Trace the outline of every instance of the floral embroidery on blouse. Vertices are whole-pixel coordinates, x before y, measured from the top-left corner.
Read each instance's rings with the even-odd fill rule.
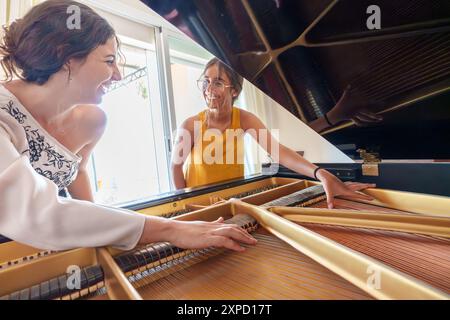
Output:
[[[66,188],[75,179],[79,165],[79,161],[70,159],[57,150],[58,146],[50,144],[39,128],[33,127],[32,122],[27,121],[27,115],[21,112],[19,108],[15,106],[13,101],[9,101],[8,103],[0,108],[5,111],[10,115],[23,127],[28,143],[28,149],[21,152],[28,157],[32,166],[36,172],[52,181],[58,186],[59,190]]]

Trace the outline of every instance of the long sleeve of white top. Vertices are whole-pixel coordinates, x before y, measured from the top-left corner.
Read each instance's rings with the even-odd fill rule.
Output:
[[[14,240],[37,248],[51,250],[64,250],[79,247],[96,247],[110,245],[120,249],[127,250],[134,248],[140,238],[143,231],[145,220],[144,216],[130,211],[98,205],[88,202],[58,197],[57,186],[51,181],[35,172],[26,156],[21,155],[16,147],[18,141],[14,133],[4,122],[0,121],[0,234]]]

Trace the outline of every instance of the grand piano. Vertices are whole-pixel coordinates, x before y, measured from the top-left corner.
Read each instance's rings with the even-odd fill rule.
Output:
[[[353,159],[354,163],[319,163],[344,180],[376,183],[378,188],[365,191],[377,200],[356,202],[338,198],[335,209],[327,210],[321,185],[284,168],[275,173],[264,170],[262,175],[164,194],[126,207],[144,214],[164,216],[171,219],[212,221],[222,216],[252,232],[260,243],[241,254],[211,248],[195,251],[176,248],[168,243],[156,243],[127,252],[119,252],[110,248],[83,248],[62,252],[44,251],[6,240],[0,245],[0,297],[4,299],[377,299],[448,299],[450,295],[450,71],[450,5],[449,1],[427,0],[366,1],[362,0],[214,0],[142,0],[145,4],[223,61]],[[76,274],[68,271],[72,265],[79,266],[79,286],[74,288],[67,285]],[[351,102],[342,110],[333,109],[345,91]]]

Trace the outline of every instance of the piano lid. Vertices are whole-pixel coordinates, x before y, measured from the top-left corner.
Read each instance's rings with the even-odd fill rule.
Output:
[[[213,54],[228,64],[297,117],[319,131],[325,138],[351,156],[357,157],[356,148],[379,153],[382,159],[450,159],[450,1],[445,0],[201,0],[141,0]],[[316,126],[330,110],[333,119],[340,122],[323,130]],[[344,103],[335,108],[346,87],[347,91]]]

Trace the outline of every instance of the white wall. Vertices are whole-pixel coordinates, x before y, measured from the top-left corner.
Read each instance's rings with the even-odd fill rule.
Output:
[[[290,148],[297,151],[304,151],[304,157],[311,162],[316,163],[332,163],[336,162],[343,163],[350,163],[355,162],[320,135],[281,106],[277,104],[265,106],[272,108],[272,118],[267,125],[271,128],[280,128],[280,142]]]

